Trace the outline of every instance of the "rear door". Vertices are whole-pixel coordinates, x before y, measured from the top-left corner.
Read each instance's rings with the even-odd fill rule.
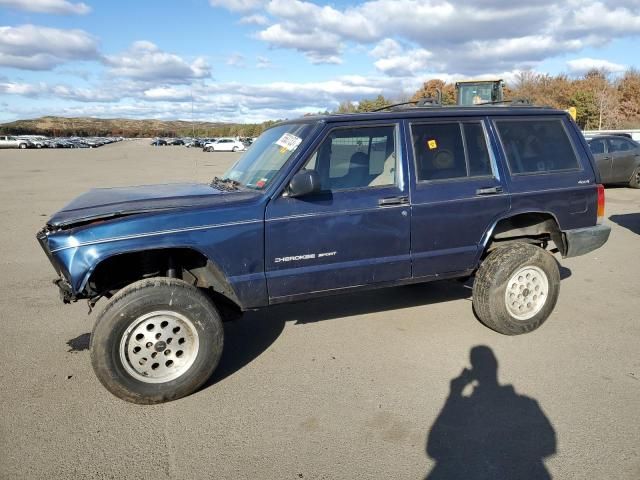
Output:
[[[485,121],[478,119],[416,120],[407,121],[412,155],[412,215],[411,238],[413,278],[425,277],[463,271],[474,268],[484,235],[495,220],[506,213],[510,207],[509,193],[490,143]]]
[[[611,157],[611,182],[628,182],[638,164],[640,157],[640,148],[633,142],[625,138],[609,137],[607,141],[609,148],[609,153]]]
[[[593,155],[600,174],[601,180],[603,183],[607,183],[611,182],[611,175],[612,157],[608,152],[608,146],[606,138],[596,138],[588,142],[591,151]]]
[[[267,205],[265,234],[266,250],[265,266],[270,302],[276,303],[313,293],[395,281],[411,277],[410,249],[410,222],[406,176],[406,160],[402,152],[400,139],[401,125],[396,120],[382,123],[362,124],[341,124],[328,127],[321,142],[304,162],[303,168],[316,170],[320,178],[322,192],[299,198],[291,198],[281,193]]]

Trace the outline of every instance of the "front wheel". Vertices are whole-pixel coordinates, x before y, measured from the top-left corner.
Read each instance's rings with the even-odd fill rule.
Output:
[[[506,335],[517,335],[535,330],[547,319],[553,310],[558,299],[560,284],[560,275],[558,265],[553,256],[539,247],[524,243],[518,243],[497,248],[484,260],[477,272],[473,287],[473,304],[474,310],[480,321],[493,330]]]
[[[27,148],[27,144],[23,143],[20,143],[19,146],[20,149],[25,149]]]
[[[233,146],[235,147],[232,148],[232,152],[234,152],[234,153],[238,151],[238,147]]]
[[[167,278],[152,278],[136,282],[119,291],[108,303],[98,317],[91,336],[91,359],[94,370],[99,380],[112,394],[126,401],[141,404],[154,404],[174,400],[193,393],[209,378],[219,362],[223,346],[223,328],[220,316],[211,299],[198,289],[180,280]]]
[[[629,187],[633,188],[640,189],[640,167],[638,167],[633,173],[629,182]]]

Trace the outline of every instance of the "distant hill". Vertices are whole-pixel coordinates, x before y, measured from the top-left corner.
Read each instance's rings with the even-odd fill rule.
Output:
[[[207,137],[226,136],[258,136],[265,128],[276,122],[270,121],[259,124],[236,124],[216,122],[209,122],[169,121],[152,119],[144,120],[122,119],[107,119],[87,117],[70,118],[51,116],[40,117],[42,118],[22,120],[0,124],[0,134],[28,134],[52,136],[112,136],[135,137],[168,137],[191,136]]]

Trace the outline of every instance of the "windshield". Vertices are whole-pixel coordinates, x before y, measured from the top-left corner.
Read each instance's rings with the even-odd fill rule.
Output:
[[[493,85],[476,85],[472,84],[470,85],[464,85],[460,86],[459,93],[461,100],[460,105],[472,105],[491,102],[497,100],[493,94]]]
[[[251,146],[247,152],[225,173],[224,178],[235,181],[246,187],[261,190],[266,188],[285,163],[293,154],[315,125],[305,123],[303,124],[286,124],[274,127],[265,131]]]

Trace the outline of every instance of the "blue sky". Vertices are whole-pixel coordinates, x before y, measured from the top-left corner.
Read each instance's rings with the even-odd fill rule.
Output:
[[[511,82],[521,70],[579,76],[592,67],[603,68],[615,75],[630,67],[640,68],[640,0],[542,0],[524,3],[502,0],[375,0],[326,2],[301,0],[213,0],[153,1],[0,0],[0,122],[46,115],[178,119],[193,118],[204,120],[249,122],[294,117],[304,113],[334,108],[342,101],[374,97],[379,94],[398,99],[410,96],[424,81],[434,77],[446,80],[499,76]]]

